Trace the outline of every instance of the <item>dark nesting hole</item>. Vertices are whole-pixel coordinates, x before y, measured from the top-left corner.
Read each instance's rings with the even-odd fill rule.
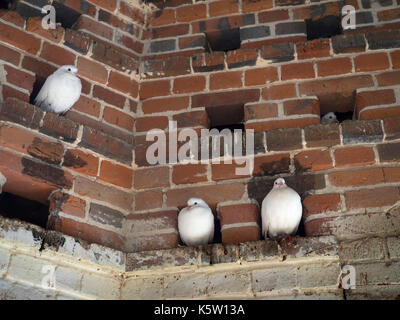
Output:
[[[240,30],[238,27],[233,29],[228,29],[205,33],[207,42],[207,46],[206,50],[209,52],[218,51],[222,51],[226,52],[227,51],[239,49],[241,45],[240,34]]]
[[[56,13],[56,22],[62,24],[60,25],[64,28],[72,28],[73,26],[78,20],[81,15],[82,14],[78,12],[63,4],[59,2],[53,2],[53,5],[55,9]]]
[[[0,3],[0,9],[10,9],[12,5],[12,0],[1,0]]]
[[[346,120],[353,120],[353,115],[355,108],[355,91],[351,90],[347,91],[344,88],[345,92],[337,92],[327,93],[318,96],[320,104],[320,113],[322,117],[328,113],[333,112],[336,116],[338,122],[342,122]]]
[[[30,96],[30,101],[29,99],[30,104],[34,104],[34,101],[37,95],[44,84],[46,79],[38,76],[36,76],[36,79],[34,83],[32,92]]]
[[[214,219],[214,234],[213,243],[222,243],[222,238],[221,227],[220,220],[218,219]]]
[[[49,207],[41,203],[20,197],[6,192],[0,193],[0,215],[7,218],[21,220],[41,227],[46,229],[46,224],[48,219],[49,213]]]
[[[209,120],[210,129],[217,129],[220,131],[224,129],[228,129],[232,131],[235,129],[244,129],[244,108],[242,104],[236,104],[238,105],[215,106],[206,108],[206,110]]]
[[[328,15],[320,19],[312,20],[314,19],[309,19],[305,20],[306,24],[307,40],[312,40],[322,38],[329,38],[336,35],[342,34],[342,30],[340,17],[332,15]]]

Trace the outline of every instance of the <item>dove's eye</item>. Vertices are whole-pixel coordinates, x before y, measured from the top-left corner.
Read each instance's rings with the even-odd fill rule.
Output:
[[[71,68],[68,68],[68,71],[71,71]]]
[[[196,205],[199,203],[195,202],[193,203]]]

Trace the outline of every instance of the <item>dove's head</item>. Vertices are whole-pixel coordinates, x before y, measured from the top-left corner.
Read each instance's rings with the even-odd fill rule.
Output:
[[[68,72],[74,74],[75,74],[79,71],[78,70],[75,66],[71,65],[65,65],[61,67],[56,71],[64,72]]]
[[[187,204],[189,208],[194,206],[198,206],[202,207],[209,208],[209,207],[205,201],[199,198],[190,198],[187,202]]]
[[[274,181],[274,185],[273,187],[274,189],[278,189],[286,187],[286,183],[284,179],[283,178],[279,178]]]
[[[337,123],[338,121],[336,116],[334,112],[330,112],[326,114],[322,117],[322,121],[320,121],[324,124],[335,123],[335,122]]]

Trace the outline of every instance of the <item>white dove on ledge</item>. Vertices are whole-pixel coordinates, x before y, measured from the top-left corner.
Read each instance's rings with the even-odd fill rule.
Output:
[[[7,180],[5,176],[0,172],[0,193],[2,193],[2,188],[6,182]]]
[[[76,75],[77,71],[78,71],[76,67],[71,65],[65,65],[56,70],[56,71],[47,78],[43,86],[34,100],[34,104],[46,111],[50,111],[59,114],[66,113],[75,103],[80,98],[82,86],[80,79]]]
[[[263,200],[261,213],[262,219],[262,233],[266,239],[269,234],[269,237],[274,238],[282,235],[287,236],[294,235],[297,231],[302,215],[302,205],[300,196],[296,191],[286,185],[284,178],[277,178],[272,189]]]
[[[188,206],[184,208],[179,212],[178,219],[178,228],[180,236],[184,244],[188,246],[196,246],[206,244],[212,241],[214,236],[214,217],[212,212],[206,202],[198,198],[190,198],[187,203]]]

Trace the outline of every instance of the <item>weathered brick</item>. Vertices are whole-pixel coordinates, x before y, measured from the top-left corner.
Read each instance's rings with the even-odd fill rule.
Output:
[[[379,120],[370,120],[366,121],[345,121],[341,124],[342,128],[343,142],[345,144],[365,143],[380,142],[383,138],[383,134],[380,122]]]
[[[305,127],[304,129],[306,145],[308,147],[328,147],[340,144],[340,140],[339,125],[334,123],[333,124],[321,125],[313,125]]]
[[[379,30],[371,32],[370,32],[365,35],[370,50],[383,49],[397,48],[400,47],[400,30]]]
[[[334,212],[341,211],[341,199],[339,194],[318,194],[316,195],[312,195],[308,196],[303,200],[304,212],[303,218],[305,219],[311,215],[334,211]]]
[[[369,147],[365,147],[361,146],[359,147],[351,147],[336,149],[334,153],[335,158],[336,162],[336,167],[342,167],[359,166],[371,164],[375,164],[375,156],[374,151]]]
[[[154,190],[156,191],[151,190],[151,191],[140,192],[136,192],[135,195],[135,210],[138,211],[154,209],[163,207],[162,206],[163,200],[163,195],[161,190]]]
[[[301,152],[296,155],[294,159],[295,166],[297,171],[302,172],[310,172],[330,169],[333,168],[333,163],[330,154],[329,150],[323,150],[325,151],[317,150],[313,150],[311,151],[307,151]]]
[[[60,192],[56,192],[51,194],[49,212],[59,212],[61,211],[66,214],[82,218],[86,217],[85,216],[86,201],[71,195]]]
[[[354,58],[355,71],[358,72],[363,72],[381,70],[389,69],[389,61],[388,57],[386,53],[375,53],[371,54],[366,54],[360,55]]]
[[[225,228],[221,230],[222,236],[222,243],[226,244],[233,243],[240,243],[250,241],[256,241],[261,239],[261,235],[260,228],[257,226],[239,226],[237,227]]]
[[[137,190],[153,188],[160,187],[165,187],[169,186],[169,179],[170,171],[168,167],[159,167],[155,168],[148,168],[134,171],[134,186]]]
[[[203,164],[184,164],[182,165],[174,165],[172,173],[172,182],[175,184],[189,184],[207,181],[208,180],[207,173],[207,165]]]
[[[277,68],[273,67],[265,67],[267,68],[250,69],[245,71],[244,74],[244,79],[245,83],[244,84],[245,86],[262,85],[274,82],[279,80],[278,77],[278,73]]]
[[[282,154],[268,155],[259,157],[255,157],[254,162],[254,167],[253,176],[270,176],[282,173],[286,173],[290,172],[290,153],[284,153]]]
[[[400,198],[399,189],[396,187],[380,187],[382,188],[369,189],[365,189],[345,192],[346,207],[348,210],[360,208],[369,208],[376,207],[389,206],[395,204]]]
[[[5,100],[1,106],[0,113],[0,120],[15,122],[23,125],[29,128],[34,129],[38,129],[40,122],[44,115],[44,112],[39,108],[14,98],[5,99]]]
[[[64,155],[63,166],[69,169],[86,175],[93,176],[97,176],[98,169],[99,163],[99,159],[95,156],[76,149],[68,149]]]
[[[400,143],[390,143],[386,144],[381,144],[377,145],[377,148],[380,160],[384,162],[392,162],[399,161],[400,157]]]
[[[192,107],[206,107],[227,105],[231,105],[245,103],[249,102],[258,101],[260,94],[259,89],[245,89],[243,90],[236,90],[232,92],[211,93],[199,94],[192,96]]]
[[[116,228],[122,228],[122,225],[125,217],[122,213],[118,211],[99,204],[92,203],[90,206],[89,213],[89,217],[93,220],[102,224],[108,225],[112,226]]]
[[[301,129],[295,128],[289,128],[287,129],[280,129],[272,130],[267,132],[267,146],[268,150],[275,151],[282,151],[298,149],[302,149],[302,144]]]
[[[14,27],[0,22],[0,40],[27,52],[34,55],[39,51],[41,44],[41,40],[38,38],[30,34],[20,30]]]
[[[46,113],[45,117],[43,118],[43,122],[41,127],[40,132],[51,136],[55,138],[63,140],[67,142],[72,142],[76,140],[78,135],[79,125],[76,123],[64,117],[61,117],[53,113]]]
[[[100,172],[98,177],[102,180],[118,186],[130,189],[132,186],[133,170],[124,166],[119,165],[106,160],[103,160],[101,164]]]
[[[347,34],[343,35],[340,35],[332,37],[332,45],[334,53],[338,54],[340,53],[344,53],[361,52],[365,51],[366,45],[364,38],[364,36],[360,34]]]

